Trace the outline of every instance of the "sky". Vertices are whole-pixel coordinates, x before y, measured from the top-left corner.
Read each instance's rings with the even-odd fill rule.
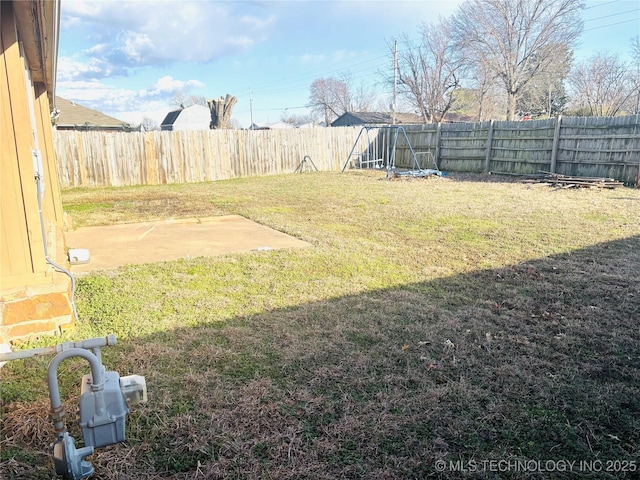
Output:
[[[404,35],[417,39],[421,23],[452,15],[464,0],[225,0],[61,0],[61,19],[56,95],[129,123],[139,124],[146,116],[159,125],[168,112],[177,108],[170,102],[178,95],[216,98],[230,94],[238,98],[232,117],[244,129],[252,123],[271,123],[279,121],[285,115],[304,115],[308,113],[310,86],[315,79],[348,76],[354,86],[365,85],[376,93],[380,105],[391,105],[393,88],[383,82],[383,73],[392,71],[391,44]],[[631,39],[640,34],[640,0],[585,0],[584,30],[574,58],[582,62],[597,53],[614,53],[629,62]]]

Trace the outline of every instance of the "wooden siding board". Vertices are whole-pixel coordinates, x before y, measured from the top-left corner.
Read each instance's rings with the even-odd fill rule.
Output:
[[[10,108],[1,108],[0,113],[3,127],[0,131],[0,153],[2,160],[0,179],[0,216],[2,220],[0,254],[0,274],[3,278],[33,270],[28,247],[28,238],[22,198],[22,194],[17,165],[13,160],[17,157],[13,124]],[[3,44],[0,56],[0,102],[4,105],[10,105],[10,98],[7,79],[7,72]]]
[[[20,254],[30,256],[32,272],[42,271],[45,267],[44,246],[38,212],[37,197],[32,155],[32,150],[35,146],[33,141],[32,126],[27,95],[33,95],[33,90],[30,85],[27,89],[25,73],[26,63],[20,52],[13,16],[5,14],[7,10],[5,2],[2,2],[2,28],[0,33],[2,37],[2,48],[5,65],[6,79],[8,87],[10,110],[12,114],[10,125],[13,130],[13,135],[15,142],[15,156],[10,159],[17,158],[17,173],[21,188],[21,196],[24,207],[24,220],[28,237],[29,250],[24,249]],[[15,227],[23,228],[22,224]]]
[[[64,250],[59,241],[63,220],[62,207],[50,118],[49,93],[44,84],[28,82],[26,76],[26,59],[21,55],[10,2],[2,2],[0,37],[1,46],[0,55],[0,124],[1,185],[0,224],[0,273],[2,293],[0,300],[4,312],[7,298],[28,294],[35,287],[49,290],[59,284],[51,275],[51,269],[45,260],[44,241],[41,228],[32,151],[38,148],[43,162],[45,186],[43,201],[43,214],[46,230],[52,245],[48,254],[53,258]],[[62,282],[66,291],[69,281],[65,278]],[[2,325],[3,335],[8,332]]]
[[[38,130],[38,134],[40,139],[39,145],[42,153],[45,172],[45,180],[46,184],[44,205],[46,217],[51,220],[56,227],[63,227],[63,216],[62,201],[60,189],[60,181],[58,173],[55,151],[53,147],[53,131],[50,116],[50,108],[48,96],[46,89],[40,88],[37,95],[36,102],[36,114]]]

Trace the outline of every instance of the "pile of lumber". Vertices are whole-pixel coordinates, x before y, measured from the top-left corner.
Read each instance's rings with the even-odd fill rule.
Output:
[[[625,184],[612,178],[592,177],[583,177],[569,176],[557,174],[541,174],[539,175],[528,175],[524,177],[523,182],[526,183],[532,183],[543,184],[563,188],[606,188],[611,189],[621,187]]]

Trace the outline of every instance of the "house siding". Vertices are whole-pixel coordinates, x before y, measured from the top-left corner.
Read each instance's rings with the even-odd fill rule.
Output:
[[[172,131],[203,130],[210,130],[211,114],[209,108],[199,105],[193,105],[177,112],[170,112],[162,123],[161,130]],[[177,115],[171,115],[175,113]]]
[[[388,112],[346,112],[336,119],[331,125],[332,127],[349,126],[380,126],[391,125],[393,122],[393,114]],[[395,124],[399,125],[416,124],[422,124],[424,123],[420,117],[414,114],[397,112],[395,115]]]
[[[350,113],[347,112],[334,121],[331,125],[332,127],[349,126],[363,125],[365,123],[361,119],[356,117]]]
[[[116,131],[139,131],[139,127],[135,127],[118,119],[111,117],[100,112],[57,96],[56,95],[55,106],[59,112],[55,125],[55,130],[77,130],[86,131],[93,130]]]
[[[45,255],[45,241],[49,257],[58,263],[64,263],[63,212],[56,165],[50,114],[49,93],[45,84],[29,80],[28,73],[30,65],[17,38],[30,38],[31,30],[21,31],[17,22],[13,2],[1,2],[0,103],[4,106],[1,110],[0,149],[1,160],[0,191],[1,202],[0,217],[0,342],[6,342],[34,335],[56,331],[72,323],[69,289],[71,281],[65,276],[55,274]],[[44,180],[44,195],[41,203],[43,220],[41,224],[33,158],[33,151],[39,151],[42,159]],[[55,296],[55,309],[48,308]],[[25,2],[20,8],[31,5]]]

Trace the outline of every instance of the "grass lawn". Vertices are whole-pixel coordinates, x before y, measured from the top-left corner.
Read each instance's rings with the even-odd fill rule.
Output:
[[[150,403],[134,408],[127,420],[127,442],[98,450],[91,458],[98,479],[321,479],[522,478],[638,478],[640,442],[640,189],[556,189],[492,177],[454,175],[444,178],[387,181],[377,172],[298,174],[199,184],[64,191],[63,204],[78,226],[189,216],[241,215],[311,243],[312,248],[268,251],[125,267],[80,278],[77,293],[79,320],[73,340],[116,333],[119,345],[103,349],[104,365],[124,375],[135,373],[146,376]],[[2,425],[0,477],[10,479],[50,479],[53,469],[48,450],[53,437],[46,386],[47,358],[11,362],[2,369]],[[79,428],[74,423],[81,375],[89,369],[83,361],[65,361],[60,370],[60,383],[72,435],[81,443]],[[43,339],[24,347],[60,344],[60,337]]]

